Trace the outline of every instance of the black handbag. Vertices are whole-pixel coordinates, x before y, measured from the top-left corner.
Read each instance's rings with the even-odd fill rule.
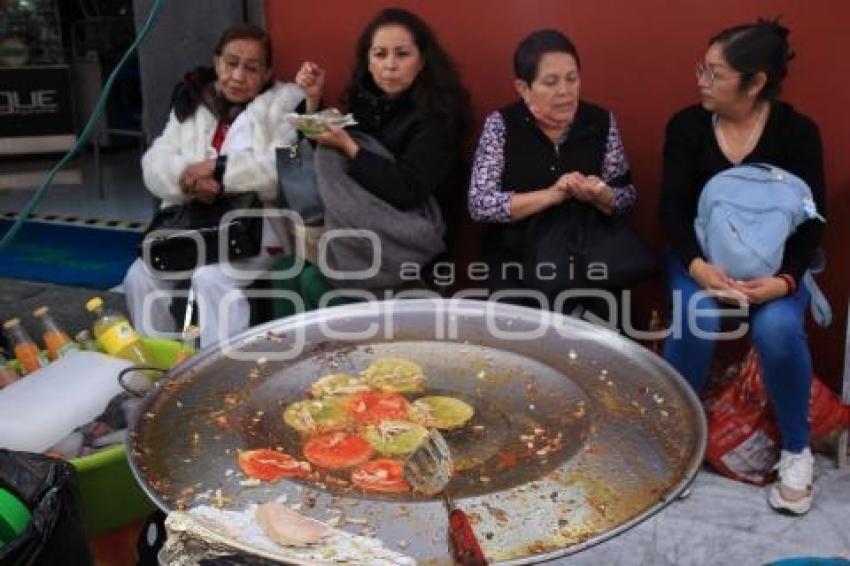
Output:
[[[297,144],[290,147],[276,148],[276,158],[279,190],[282,206],[299,214],[306,226],[318,226],[324,223],[324,205],[320,196],[314,164],[315,151],[307,139],[301,139]]]
[[[527,227],[523,259],[526,286],[554,297],[561,291],[581,288],[618,290],[628,288],[651,275],[656,269],[655,259],[623,216],[604,214],[591,205],[574,201],[570,201],[546,210],[531,219]]]
[[[263,224],[261,214],[262,204],[256,192],[225,193],[209,205],[196,200],[158,210],[144,235],[140,247],[140,255],[151,269],[170,272],[192,270],[198,265],[219,263],[223,259],[219,257],[220,238],[224,236],[227,240],[227,259],[231,261],[257,256],[261,251]],[[223,218],[228,212],[246,210],[246,215],[237,215],[224,222]],[[199,252],[202,248],[205,256],[199,259]]]

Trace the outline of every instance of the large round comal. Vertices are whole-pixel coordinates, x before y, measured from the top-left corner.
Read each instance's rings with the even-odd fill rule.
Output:
[[[706,447],[706,424],[699,401],[681,377],[655,354],[613,332],[571,318],[542,311],[482,301],[417,299],[356,304],[321,310],[268,323],[202,353],[164,379],[147,399],[128,441],[128,452],[135,476],[155,503],[165,511],[209,502],[211,492],[225,508],[236,509],[284,496],[303,513],[321,520],[340,509],[360,521],[340,526],[359,534],[365,520],[386,545],[424,562],[449,563],[447,516],[442,500],[394,490],[367,492],[345,482],[349,470],[331,470],[323,481],[294,477],[253,487],[238,471],[238,452],[266,447],[301,456],[302,435],[283,421],[283,410],[292,403],[309,398],[311,384],[324,375],[342,373],[358,376],[378,358],[402,358],[420,365],[427,379],[423,391],[404,394],[411,402],[422,396],[448,396],[471,405],[475,414],[463,426],[443,430],[455,462],[455,474],[448,488],[459,506],[469,515],[487,557],[494,563],[519,564],[543,561],[570,554],[611,538],[663,508],[686,487],[698,470]]]

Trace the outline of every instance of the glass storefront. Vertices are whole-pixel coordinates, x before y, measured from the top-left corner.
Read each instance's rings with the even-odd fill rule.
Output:
[[[68,150],[74,143],[74,111],[70,75],[64,56],[60,19],[56,0],[1,0],[0,5],[0,155],[58,152]]]

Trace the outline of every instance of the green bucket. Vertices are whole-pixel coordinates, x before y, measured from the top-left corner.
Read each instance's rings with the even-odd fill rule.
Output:
[[[0,487],[0,548],[13,540],[24,532],[29,524],[31,519],[31,513],[24,503],[11,492]]]
[[[87,456],[70,460],[77,472],[87,532],[91,535],[119,528],[144,517],[156,508],[138,485],[129,467],[124,445],[114,445]],[[172,366],[181,346],[179,342],[161,339],[144,338],[143,342],[153,364],[161,368],[166,369]]]

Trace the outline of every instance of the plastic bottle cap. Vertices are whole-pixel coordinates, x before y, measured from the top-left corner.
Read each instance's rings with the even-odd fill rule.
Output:
[[[4,322],[4,328],[11,328],[19,325],[21,321],[17,318],[12,318]]]
[[[85,306],[88,311],[93,311],[102,307],[103,305],[102,299],[99,297],[93,297],[87,302]]]
[[[44,316],[48,311],[48,307],[46,306],[41,306],[37,308],[32,312],[33,316],[38,317]]]
[[[28,508],[14,495],[6,489],[0,488],[0,547],[14,539],[25,531],[31,519],[31,514]]]

